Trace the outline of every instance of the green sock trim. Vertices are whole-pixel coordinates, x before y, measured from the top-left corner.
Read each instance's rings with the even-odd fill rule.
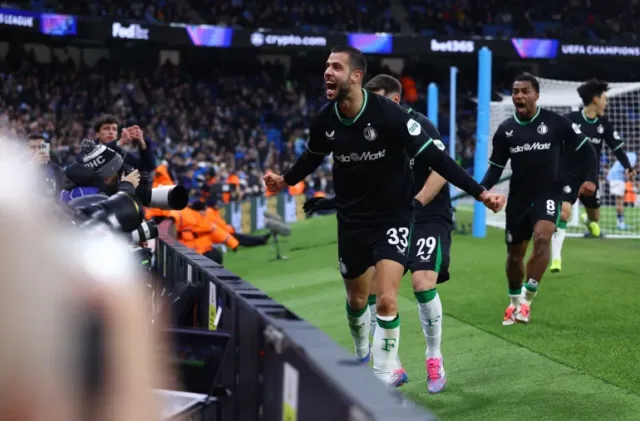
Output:
[[[376,298],[377,298],[375,294],[368,296],[368,305],[375,305],[376,303]]]
[[[531,292],[537,292],[537,288],[531,285],[529,285],[528,283],[524,285],[525,289],[526,289]]]
[[[353,310],[349,305],[347,301],[346,306],[346,310],[348,315],[355,318],[360,317],[365,313],[368,308],[367,304],[363,309],[359,310]]]
[[[392,321],[385,321],[378,318],[377,319],[378,326],[382,328],[383,329],[394,329],[399,327],[400,323],[399,313]]]
[[[508,290],[508,294],[511,296],[521,295],[521,288],[513,289],[509,288]]]
[[[415,290],[414,295],[417,301],[422,304],[427,303],[436,298],[437,292],[435,288],[433,288],[433,289],[425,291],[416,291]]]
[[[558,228],[561,229],[566,229],[567,223],[568,222],[560,220],[558,224]]]

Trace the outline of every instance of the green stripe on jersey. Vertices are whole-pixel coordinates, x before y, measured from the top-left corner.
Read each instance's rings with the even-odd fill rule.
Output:
[[[433,144],[433,140],[431,137],[417,152],[414,156],[413,158],[417,157],[420,153],[422,153],[432,142]]]
[[[585,137],[575,150],[577,151],[578,150],[590,139],[587,137]]]
[[[490,165],[496,166],[496,167],[504,169],[506,167],[504,166],[503,166],[491,161],[490,159],[489,161],[488,161]]]

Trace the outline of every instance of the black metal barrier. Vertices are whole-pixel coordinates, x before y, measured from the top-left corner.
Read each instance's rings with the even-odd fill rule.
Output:
[[[362,366],[355,358],[319,330],[293,313],[260,290],[218,264],[184,246],[168,235],[166,225],[161,223],[155,258],[155,269],[166,285],[181,282],[205,285],[197,306],[197,319],[199,327],[214,329],[214,318],[219,317],[218,330],[231,333],[231,338],[218,383],[230,391],[232,398],[222,407],[222,420],[229,421],[277,420],[292,421],[374,421],[424,421],[435,420],[434,416],[405,399],[399,391],[391,390],[374,377],[372,370]]]

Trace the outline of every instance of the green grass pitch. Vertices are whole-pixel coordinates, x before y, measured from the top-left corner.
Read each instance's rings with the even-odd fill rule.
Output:
[[[489,229],[487,239],[475,239],[469,236],[454,236],[452,254],[452,280],[439,287],[444,310],[443,351],[449,383],[443,393],[431,396],[426,393],[424,367],[424,338],[418,321],[417,310],[408,276],[403,280],[399,301],[401,328],[400,357],[411,381],[401,389],[414,401],[428,408],[444,421],[480,421],[521,420],[533,421],[576,420],[640,420],[640,309],[639,305],[640,277],[640,240],[566,239],[562,274],[546,274],[532,309],[532,321],[529,325],[501,326],[501,319],[508,300],[504,271],[505,251],[502,231]],[[335,216],[328,216],[301,221],[293,226],[293,236],[283,240],[283,250],[290,260],[271,262],[274,252],[271,246],[244,250],[227,257],[226,266],[329,334],[336,342],[350,350],[352,346],[344,312],[345,295],[337,263]],[[459,219],[468,219],[471,215],[459,211]]]

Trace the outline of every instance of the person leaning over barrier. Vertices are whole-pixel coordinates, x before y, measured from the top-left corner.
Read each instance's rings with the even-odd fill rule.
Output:
[[[66,203],[72,200],[86,195],[103,193],[109,196],[121,191],[126,193],[133,197],[137,196],[135,190],[140,182],[140,175],[137,169],[128,174],[119,175],[123,164],[123,158],[113,150],[103,145],[97,145],[91,140],[86,139],[81,143],[83,163],[73,163],[65,169],[66,180],[60,195],[60,200]]]

